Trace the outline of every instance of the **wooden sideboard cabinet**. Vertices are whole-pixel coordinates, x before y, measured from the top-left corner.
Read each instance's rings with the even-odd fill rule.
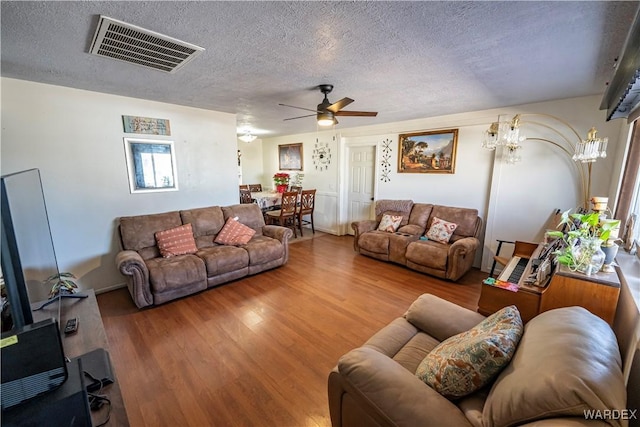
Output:
[[[525,323],[540,313],[556,308],[572,306],[581,306],[613,325],[614,318],[620,291],[620,279],[617,272],[608,273],[600,272],[590,276],[570,271],[565,265],[559,265],[557,270],[552,276],[548,285],[544,288],[524,285],[516,292],[511,291],[489,285],[483,284],[477,312],[487,316],[509,305],[516,305]]]

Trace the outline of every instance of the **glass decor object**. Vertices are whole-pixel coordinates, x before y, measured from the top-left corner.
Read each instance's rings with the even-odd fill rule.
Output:
[[[589,131],[585,140],[581,140],[576,144],[575,151],[573,158],[574,161],[579,161],[583,163],[594,162],[599,158],[606,158],[606,150],[608,142],[608,138],[598,138],[596,128],[592,127]]]
[[[603,265],[605,260],[605,254],[601,248],[602,240],[598,238],[585,238],[579,240],[572,249],[573,256],[575,264],[575,269],[580,272],[587,275],[591,275],[599,272]]]
[[[615,272],[613,265],[613,263],[618,252],[619,246],[615,243],[611,246],[601,246],[601,250],[604,252],[605,256],[604,262],[601,271],[609,273]]]

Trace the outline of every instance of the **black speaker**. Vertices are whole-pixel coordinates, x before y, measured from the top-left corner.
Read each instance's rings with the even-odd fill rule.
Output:
[[[59,388],[67,380],[68,374],[61,339],[57,322],[53,319],[47,319],[15,330],[3,333],[1,343],[1,387],[0,392],[2,411]]]

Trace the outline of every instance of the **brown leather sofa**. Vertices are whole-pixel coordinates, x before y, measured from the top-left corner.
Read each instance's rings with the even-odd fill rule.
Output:
[[[136,305],[140,308],[164,303],[224,283],[283,265],[288,261],[288,239],[294,234],[288,228],[272,225],[266,225],[260,208],[255,204],[240,204],[226,207],[217,206],[147,215],[123,217],[119,218],[119,232],[122,251],[116,255],[117,268],[126,278],[129,291]],[[155,233],[190,223],[198,250],[195,254],[180,255],[168,258],[161,257],[156,241]],[[229,218],[235,218],[241,223],[255,230],[255,234],[246,245],[236,246],[216,244],[214,240]]]
[[[342,357],[328,377],[328,394],[332,427],[429,426],[446,427],[450,426],[481,427],[526,426],[533,427],[626,426],[622,411],[628,406],[620,353],[615,334],[606,322],[581,307],[560,308],[543,313],[527,323],[520,341],[510,362],[489,385],[469,395],[456,400],[448,400],[413,374],[422,360],[441,341],[475,326],[484,316],[426,293],[418,298],[401,318],[397,318],[373,336],[361,347],[353,350]],[[591,411],[591,417],[604,417],[608,419],[585,420],[585,411]]]
[[[410,200],[378,200],[375,206],[376,219],[353,222],[352,227],[355,232],[354,239],[354,249],[361,254],[385,261],[393,262],[427,274],[453,281],[458,280],[472,267],[477,249],[480,245],[479,237],[482,221],[476,209],[452,207],[421,203],[415,203]],[[434,217],[458,224],[449,242],[445,244],[429,240],[420,239],[431,226]],[[376,230],[385,212],[404,216],[401,225],[396,233]]]

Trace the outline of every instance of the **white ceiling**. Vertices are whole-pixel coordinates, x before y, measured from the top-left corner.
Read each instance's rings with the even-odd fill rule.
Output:
[[[331,102],[347,96],[356,100],[346,110],[380,111],[377,118],[340,117],[339,127],[352,127],[603,93],[640,2],[550,2],[344,2],[160,1],[122,2],[118,1],[44,2],[1,1],[1,76],[183,105],[237,114],[238,127],[264,137],[316,131],[314,117],[288,121],[282,119],[304,115],[304,111],[278,106],[279,102],[313,109],[323,98],[314,87],[323,82],[336,85],[330,98]],[[174,75],[92,55],[87,52],[100,14],[204,47],[206,51]]]

